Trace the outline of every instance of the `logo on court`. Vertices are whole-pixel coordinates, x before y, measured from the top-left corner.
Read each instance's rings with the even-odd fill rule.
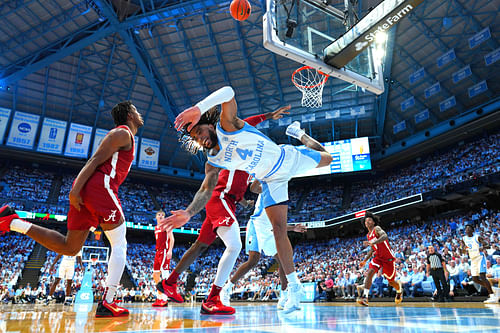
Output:
[[[105,222],[111,221],[110,220],[114,222],[115,220],[117,210],[111,210],[111,213],[107,219],[104,219]]]

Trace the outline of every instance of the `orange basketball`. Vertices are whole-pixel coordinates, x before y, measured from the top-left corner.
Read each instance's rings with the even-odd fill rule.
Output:
[[[239,21],[243,21],[247,19],[249,16],[251,12],[251,6],[248,0],[233,0],[230,5],[230,11],[233,18]]]

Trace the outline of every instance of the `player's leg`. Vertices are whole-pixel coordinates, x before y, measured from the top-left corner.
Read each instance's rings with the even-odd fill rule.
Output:
[[[330,164],[332,160],[332,156],[326,150],[318,141],[306,134],[304,130],[300,128],[300,122],[295,121],[286,128],[286,134],[295,138],[302,142],[305,146],[313,150],[317,151],[321,153],[321,160],[317,167],[321,167],[326,166]]]
[[[372,285],[373,277],[377,271],[375,267],[370,267],[367,273],[367,275],[364,282],[364,288],[362,296],[361,296],[357,299],[357,303],[361,305],[368,306],[368,298],[370,289]],[[373,261],[370,265],[371,266],[373,265]]]
[[[166,249],[161,250],[156,250],[155,257],[153,265],[153,279],[156,286],[162,279],[163,272],[162,269],[164,264],[167,260],[167,256]],[[157,290],[156,301],[151,305],[154,307],[163,307],[168,305],[168,297],[163,293]]]
[[[55,291],[57,286],[61,280],[59,277],[56,277],[50,288],[49,293],[49,298],[52,297]]]
[[[3,206],[0,210],[0,233],[4,232],[13,231],[27,235],[38,243],[55,252],[65,255],[73,256],[77,254],[83,245],[89,232],[88,230],[68,230],[66,236],[58,232],[31,223],[21,219],[18,216],[12,208],[8,206]]]
[[[279,310],[283,310],[287,299],[288,292],[287,288],[288,286],[288,282],[286,278],[286,275],[279,260],[279,256],[276,254],[274,257],[275,259],[278,263],[278,269],[280,282],[281,286],[280,291],[277,307]]]
[[[219,226],[216,231],[226,247],[225,251],[220,259],[215,279],[207,299],[202,303],[201,312],[204,314],[233,314],[235,311],[233,307],[225,306],[220,302],[219,295],[222,288],[228,279],[240,252],[242,247],[240,236],[240,229],[237,222],[233,222],[230,227]]]
[[[288,299],[285,305],[284,312],[290,312],[300,309],[299,305],[304,293],[296,272],[293,261],[293,250],[287,234],[287,215],[288,205],[284,204],[276,204],[265,208],[268,217],[273,227],[273,232],[279,259],[287,280],[288,282]]]
[[[67,305],[71,304],[72,298],[71,288],[72,284],[72,279],[67,279],[66,282],[65,299],[65,305]],[[68,303],[70,304],[67,304]]]
[[[249,255],[247,261],[240,265],[237,270],[231,278],[230,281],[233,285],[247,273],[253,268],[256,266],[259,261],[261,257],[261,253],[253,251],[249,251]]]
[[[115,224],[102,223],[101,227],[110,243],[111,247],[111,254],[108,263],[108,274],[106,280],[106,289],[103,297],[103,301],[99,304],[96,313],[96,317],[107,317],[126,316],[129,314],[128,310],[115,305],[114,300],[119,283],[122,276],[126,261],[127,244],[126,235],[126,227],[123,216],[120,214],[119,222]]]

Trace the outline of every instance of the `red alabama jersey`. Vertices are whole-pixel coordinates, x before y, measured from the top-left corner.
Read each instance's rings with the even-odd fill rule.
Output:
[[[224,169],[220,171],[217,184],[212,194],[212,197],[217,196],[218,198],[222,194],[225,199],[230,199],[235,201],[233,202],[238,202],[242,200],[252,177],[247,173],[243,171],[235,170],[228,170]]]
[[[375,257],[382,259],[388,260],[389,259],[395,259],[395,258],[389,244],[388,239],[383,242],[378,244],[371,245],[374,252]],[[378,238],[377,237],[375,233],[375,227],[371,232],[369,232],[367,236],[368,241],[369,241],[373,240]]]
[[[169,249],[169,244],[168,236],[166,231],[162,231],[157,225],[155,228],[156,249],[156,251],[170,250]]]

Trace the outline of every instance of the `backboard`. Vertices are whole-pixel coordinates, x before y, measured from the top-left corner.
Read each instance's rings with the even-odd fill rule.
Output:
[[[304,65],[310,66],[324,73],[360,87],[376,94],[381,94],[384,90],[381,59],[375,57],[375,44],[366,46],[363,51],[341,68],[337,68],[325,62],[325,49],[351,29],[343,10],[327,5],[322,0],[267,0],[267,10],[263,19],[263,42],[266,49]]]

